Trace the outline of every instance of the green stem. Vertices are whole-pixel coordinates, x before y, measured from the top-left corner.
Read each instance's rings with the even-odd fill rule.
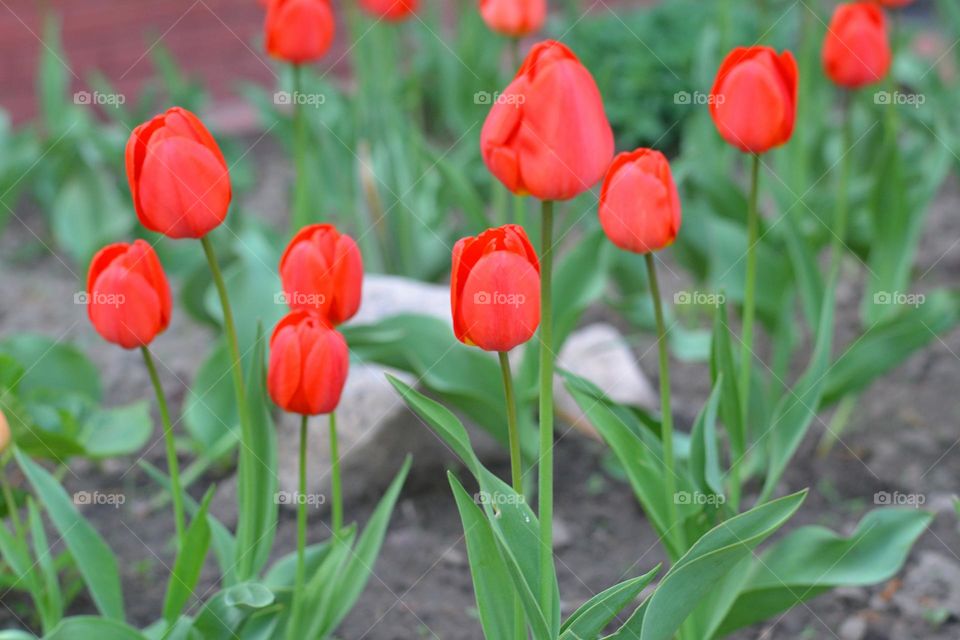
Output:
[[[171,419],[161,382],[151,353],[148,347],[142,345],[141,352],[157,398],[159,410],[164,431],[164,435],[171,488],[170,489],[174,511],[177,540],[177,548],[181,549],[184,541],[185,523],[183,496]]]
[[[297,559],[296,582],[296,593],[301,595],[305,580],[305,555],[307,519],[306,508],[306,481],[307,467],[306,458],[308,431],[308,415],[301,415],[300,434],[299,463],[299,492],[297,496]]]
[[[303,104],[300,98],[302,93],[302,67],[298,64],[292,65],[293,73],[293,86],[294,90],[293,101],[294,132],[295,176],[293,211],[292,218],[295,232],[310,223],[307,205],[306,136],[306,124]]]
[[[753,339],[755,312],[756,267],[756,246],[758,242],[759,217],[758,208],[758,195],[760,156],[755,153],[752,158],[751,188],[748,212],[748,229],[746,275],[744,294],[740,370],[741,376],[740,385],[742,412],[744,423],[748,432],[750,424],[750,400],[751,370],[753,358]],[[738,483],[738,478],[734,477],[734,482]]]
[[[340,459],[338,447],[338,437],[335,412],[330,412],[330,437],[331,479],[332,503],[331,511],[332,517],[332,528],[334,536],[339,537],[343,526],[343,513]]]
[[[848,200],[849,192],[848,188],[851,162],[852,131],[851,120],[851,95],[846,95],[842,109],[842,153],[837,196],[833,235],[831,243],[832,251],[830,277],[830,284],[835,283],[838,277],[844,249],[848,217]]]
[[[511,469],[511,480],[514,491],[519,495],[523,495],[522,457],[521,455],[520,438],[514,389],[508,353],[504,352],[498,352],[506,403]],[[525,623],[523,615],[523,607],[519,594],[515,594],[514,602],[515,639],[523,640],[525,636]]]
[[[552,276],[554,203],[546,200],[542,204],[541,253],[540,393],[539,404],[540,425],[539,470],[539,503],[538,514],[540,522],[540,593],[541,607],[548,624],[552,624],[553,585],[550,577],[553,573],[552,523],[553,519],[553,441],[554,425],[553,388],[554,366],[552,310]]]
[[[673,425],[669,360],[669,350],[666,325],[663,312],[662,303],[654,256],[646,252],[645,257],[651,296],[654,307],[657,326],[661,400],[661,435],[663,454],[665,496],[669,516],[668,531],[664,533],[673,543],[673,559],[679,558],[685,550],[685,537],[682,524],[678,519],[676,505],[676,494],[675,467],[673,447]]]

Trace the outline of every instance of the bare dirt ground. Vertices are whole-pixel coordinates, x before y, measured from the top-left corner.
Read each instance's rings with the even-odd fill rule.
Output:
[[[781,617],[737,634],[738,639],[944,640],[960,638],[960,533],[951,502],[960,472],[960,393],[960,330],[938,338],[894,372],[881,379],[862,397],[855,419],[827,457],[818,457],[814,448],[824,428],[816,423],[783,484],[783,491],[811,487],[811,495],[790,527],[817,522],[847,533],[872,505],[876,491],[919,493],[937,517],[929,531],[922,536],[900,577],[868,589],[844,589],[819,597]],[[403,492],[370,585],[338,634],[343,640],[480,639],[459,519],[443,475],[415,472]],[[662,560],[655,538],[628,487],[604,471],[605,448],[561,426],[557,451],[557,513],[560,524],[557,558],[564,608],[569,611],[598,591],[620,579],[646,571]],[[23,246],[37,240],[15,219],[0,239],[0,287],[9,303],[0,310],[1,335],[27,330],[73,339],[103,367],[109,403],[122,403],[147,395],[148,385],[138,355],[103,345],[87,326],[83,308],[71,304],[73,292],[81,288],[82,270],[43,251],[24,255]],[[168,544],[174,527],[167,511],[146,509],[156,489],[131,458],[98,465],[77,462],[64,479],[69,491],[122,491],[128,498],[124,506],[85,506],[84,511],[119,556],[129,613],[134,623],[147,624],[159,616],[171,554]],[[955,283],[960,269],[960,188],[951,182],[932,211],[917,264],[918,290]],[[211,336],[178,313],[173,328],[156,343],[166,385],[177,407]],[[677,412],[689,420],[706,396],[708,376],[703,365],[674,363]],[[30,615],[28,600],[6,593],[0,608],[0,627],[19,627]],[[838,321],[842,335],[849,335],[856,322],[856,281],[847,286]],[[283,512],[277,544],[285,552],[294,548],[294,514]],[[347,517],[365,522],[376,499],[347,505]],[[144,452],[145,459],[164,467],[161,443]],[[215,589],[213,567],[208,567],[197,593]],[[71,613],[92,612],[92,604],[82,594],[71,607]],[[642,357],[644,371],[657,371],[653,353]],[[318,539],[326,528],[315,518],[310,529]],[[225,471],[207,477],[199,485],[225,480]],[[43,227],[38,219],[24,220],[35,230]]]

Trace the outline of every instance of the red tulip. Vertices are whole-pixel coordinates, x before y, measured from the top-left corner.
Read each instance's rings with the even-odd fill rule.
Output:
[[[88,273],[87,286],[88,315],[96,331],[106,340],[128,349],[147,345],[168,327],[172,311],[172,301],[169,283],[157,255],[149,244],[143,240],[136,240],[131,244],[119,243],[106,246],[93,257]]]
[[[542,200],[568,200],[589,189],[602,178],[613,156],[613,134],[605,114],[601,96],[591,74],[565,45],[554,41],[545,41],[535,45],[512,82],[493,104],[481,133],[481,151],[487,167],[512,193],[532,195]]]
[[[546,0],[480,0],[480,10],[482,18],[490,29],[499,33],[516,38],[523,37],[540,30],[546,18],[547,12]]]
[[[486,230],[478,236],[463,238],[456,243],[452,257],[451,304],[455,334],[460,341],[488,351],[508,351],[531,338],[540,323],[540,270],[538,258],[523,228],[515,224]]]
[[[649,149],[638,149],[632,152],[621,153],[614,160],[606,176],[601,193],[599,209],[599,217],[601,225],[609,239],[620,248],[637,253],[654,252],[673,244],[681,224],[681,207],[679,197],[668,162],[662,153]]]
[[[295,64],[307,62],[321,58],[329,49],[333,41],[335,30],[335,23],[333,11],[328,0],[270,0],[265,21],[265,33],[266,49],[271,56]]]
[[[417,11],[419,4],[419,0],[360,0],[361,7],[369,13],[381,19],[392,21],[398,21],[405,20]]]
[[[788,141],[794,129],[798,89],[798,71],[795,59],[788,50],[779,55],[771,48],[763,46],[734,49],[722,63],[710,96],[710,112],[719,132],[727,142],[745,152],[763,153]]]
[[[277,405],[288,412],[306,415],[328,414],[334,411],[339,403],[346,380],[349,366],[349,352],[343,336],[329,325],[324,318],[315,313],[304,311],[293,311],[279,322],[271,337],[267,385],[270,396]]]
[[[0,413],[0,453],[5,452],[9,445],[11,440],[11,431],[6,417],[1,410]]]
[[[126,167],[128,180],[136,211],[141,223],[149,229],[173,238],[201,238],[224,221],[231,199],[231,187],[227,165],[215,140],[197,117],[185,109],[174,107],[134,129],[126,145]]]
[[[912,3],[915,0],[873,0],[878,4],[890,8],[899,8],[904,7]]]
[[[334,226],[327,224],[315,224],[302,228],[289,243],[280,261],[279,271],[287,302],[292,309],[313,310],[324,316],[335,326],[345,322],[355,314],[360,306],[363,274],[363,266],[360,251],[352,238],[338,232]]]
[[[838,5],[829,25],[822,52],[822,59],[825,72],[832,81],[841,86],[853,89],[881,81],[889,70],[892,58],[884,12],[878,6],[865,2]]]

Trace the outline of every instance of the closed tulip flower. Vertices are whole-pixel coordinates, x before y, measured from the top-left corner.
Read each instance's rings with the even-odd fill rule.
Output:
[[[490,29],[504,35],[519,38],[539,31],[542,27],[547,14],[547,0],[480,0],[480,12],[484,21]]]
[[[87,282],[87,295],[88,315],[96,331],[106,340],[127,349],[146,346],[169,326],[172,310],[172,300],[169,284],[158,257],[150,245],[141,239],[130,244],[119,243],[106,246],[95,255],[90,265]]]
[[[287,302],[292,309],[315,310],[325,317],[335,326],[347,321],[358,311],[361,300],[363,269],[361,254],[354,240],[348,235],[339,233],[334,226],[327,224],[315,224],[302,228],[289,243],[281,258],[279,270]]]
[[[839,86],[854,89],[879,82],[885,77],[890,67],[892,57],[884,12],[878,6],[865,2],[838,5],[830,23],[823,46],[822,57],[824,69],[828,77]]]
[[[265,25],[265,39],[267,52],[275,58],[296,64],[308,62],[321,58],[329,49],[333,41],[335,30],[335,20],[329,0],[269,0]]]
[[[360,4],[363,9],[376,17],[390,21],[401,21],[406,19],[417,11],[419,4],[419,0],[360,0]]]
[[[339,402],[347,377],[349,365],[349,354],[345,340],[321,315],[307,311],[293,311],[279,322],[271,337],[267,385],[270,396],[277,405],[288,412],[306,415],[328,414],[335,410]]]
[[[185,109],[174,107],[134,129],[126,145],[126,172],[137,215],[146,228],[173,238],[201,238],[224,221],[231,199],[231,185],[227,166],[221,151],[210,133],[196,116]]]
[[[681,224],[681,207],[679,197],[668,162],[661,152],[649,149],[640,149],[619,154],[614,160],[605,178],[600,197],[599,214],[600,223],[609,239],[618,247],[636,253],[654,252],[669,246],[674,242]]]
[[[485,231],[478,236],[463,238],[456,243],[452,257],[451,304],[455,334],[460,341],[488,351],[506,352],[530,339],[537,329],[540,319],[540,270],[538,258],[523,228],[517,225],[506,225]]]
[[[612,130],[606,117],[600,93],[591,74],[565,45],[554,41],[544,41],[534,46],[514,79],[492,106],[481,133],[481,151],[486,166],[511,192],[518,194],[528,194],[542,200],[568,200],[590,189],[602,178],[613,156],[614,147]]]
[[[9,446],[11,439],[11,431],[6,417],[1,410],[0,413],[0,453],[6,451]]]
[[[720,134],[730,144],[745,152],[761,154],[790,140],[794,127],[798,92],[798,69],[793,55],[788,51],[778,55],[771,47],[755,46],[734,49],[722,63],[710,96],[710,113]]]

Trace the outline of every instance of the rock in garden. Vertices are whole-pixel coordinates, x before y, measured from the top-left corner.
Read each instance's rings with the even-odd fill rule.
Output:
[[[905,616],[916,619],[928,619],[930,615],[960,617],[960,566],[954,557],[931,551],[920,552],[918,561],[907,571],[901,588],[893,597],[893,601]]]

